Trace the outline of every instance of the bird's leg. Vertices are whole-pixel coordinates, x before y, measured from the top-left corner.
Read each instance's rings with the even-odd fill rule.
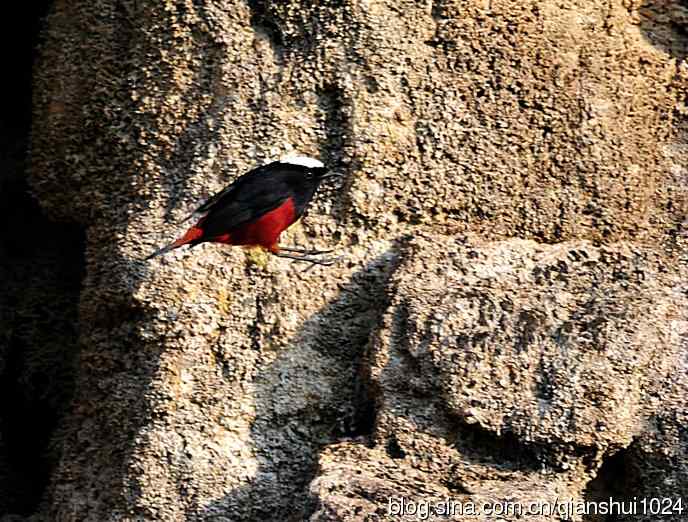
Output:
[[[282,252],[272,252],[275,256],[289,259],[297,261],[309,262],[315,265],[329,266],[333,264],[339,258],[331,259],[319,259],[306,256],[307,255],[302,256],[289,254]]]
[[[330,253],[334,250],[312,250],[280,246],[279,249],[281,251],[300,253],[308,255],[316,255]]]

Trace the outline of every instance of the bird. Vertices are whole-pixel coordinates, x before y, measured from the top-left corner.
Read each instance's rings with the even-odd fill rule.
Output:
[[[321,161],[307,156],[291,155],[253,169],[238,178],[221,191],[212,196],[182,222],[198,215],[198,221],[176,240],[149,255],[146,260],[165,254],[184,245],[191,247],[206,242],[262,248],[275,256],[322,265],[331,265],[335,260],[315,258],[332,250],[311,250],[279,246],[280,234],[302,216],[323,180],[341,175],[330,171]]]

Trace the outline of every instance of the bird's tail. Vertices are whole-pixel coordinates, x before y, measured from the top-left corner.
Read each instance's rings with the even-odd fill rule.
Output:
[[[153,258],[157,257],[166,253],[183,245],[177,243],[179,242],[177,241],[174,242],[169,244],[152,253],[144,259],[149,260]]]
[[[203,230],[197,226],[193,226],[184,235],[184,236],[169,244],[154,252],[145,258],[148,260],[166,253],[181,246],[188,244],[192,246],[202,241],[203,235]]]

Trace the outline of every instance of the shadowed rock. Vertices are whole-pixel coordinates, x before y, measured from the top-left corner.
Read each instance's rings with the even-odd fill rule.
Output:
[[[364,513],[389,514],[389,497],[436,504],[449,498],[461,503],[517,502],[524,506],[535,499],[554,505],[554,500],[609,500],[597,493],[613,481],[627,486],[611,490],[620,501],[663,489],[678,499],[688,487],[688,462],[676,400],[685,400],[685,389],[673,390],[666,381],[684,382],[683,366],[688,352],[688,303],[685,272],[677,272],[652,251],[622,244],[597,247],[583,241],[548,245],[519,240],[492,243],[425,235],[410,243],[392,280],[391,304],[369,349],[370,385],[377,399],[373,449],[336,446],[321,455],[319,472],[310,489],[315,507],[312,520],[364,520]],[[626,464],[592,490],[584,492],[605,458],[635,441],[625,457]],[[563,511],[537,520],[570,520]],[[664,469],[668,480],[661,479],[657,469]],[[664,442],[662,451],[649,441]],[[675,466],[668,465],[667,453],[673,456]],[[451,520],[470,520],[457,513]],[[519,519],[513,512],[505,520]]]

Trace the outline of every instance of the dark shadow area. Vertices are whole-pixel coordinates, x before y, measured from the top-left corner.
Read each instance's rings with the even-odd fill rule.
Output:
[[[679,61],[684,60],[688,57],[688,0],[646,0],[639,9],[641,30],[645,38],[655,47],[670,54]]]
[[[270,11],[268,3],[264,0],[248,0],[247,2],[251,12],[251,25],[255,31],[263,32],[269,39],[274,50],[277,54],[284,46],[284,37],[279,23]]]
[[[322,141],[320,149],[320,157],[331,170],[339,173],[343,176],[342,180],[337,182],[337,186],[328,196],[332,198],[335,203],[333,207],[333,216],[337,223],[341,225],[349,219],[352,206],[351,195],[353,180],[353,173],[360,169],[359,162],[354,158],[348,157],[346,153],[347,138],[353,135],[352,121],[346,106],[349,102],[343,89],[335,85],[326,85],[317,92],[319,109],[323,115],[325,140]],[[337,242],[339,237],[332,238]]]
[[[256,392],[256,417],[252,430],[252,443],[260,465],[251,483],[235,490],[222,499],[200,508],[198,512],[187,514],[187,520],[306,521],[312,506],[308,503],[307,488],[316,475],[319,453],[323,447],[339,440],[357,438],[364,440],[372,432],[375,416],[375,401],[365,383],[366,373],[363,355],[372,333],[376,331],[387,304],[386,286],[398,259],[394,249],[374,260],[353,275],[350,281],[342,286],[337,298],[305,322],[288,347],[269,368],[262,369]],[[294,352],[309,344],[327,364],[345,378],[338,381],[351,383],[337,390],[337,404],[335,408],[323,408],[316,402],[305,411],[286,416],[275,413],[275,403],[279,402],[281,373],[291,364]],[[306,388],[309,384],[304,378],[299,384]]]
[[[28,515],[36,511],[42,499],[52,471],[59,458],[59,447],[53,441],[73,393],[76,356],[78,352],[78,303],[84,268],[84,232],[79,226],[53,222],[46,217],[29,191],[26,174],[32,107],[32,71],[40,28],[51,3],[47,0],[9,4],[3,14],[3,40],[5,81],[3,85],[5,103],[0,114],[0,396],[0,514]]]
[[[269,36],[275,48],[279,48],[285,53],[300,55],[300,60],[313,56],[322,40],[328,36],[329,22],[333,12],[340,11],[345,7],[346,2],[342,0],[326,0],[318,2],[302,2],[298,9],[292,9],[286,4],[264,0],[248,0],[248,4],[251,10],[251,22],[254,28],[259,28]]]
[[[628,508],[633,497],[640,494],[640,479],[630,456],[631,450],[626,448],[605,459],[596,476],[588,485],[584,493],[584,501],[593,503],[608,502],[610,497],[616,501],[623,502]],[[629,519],[625,516],[616,514],[599,514],[591,513],[583,517],[584,522],[618,522]]]
[[[335,85],[329,85],[318,91],[318,102],[319,108],[324,116],[324,124],[325,138],[320,147],[320,157],[330,169],[344,174],[343,169],[343,151],[345,144],[345,136],[352,133],[351,123],[345,115],[344,106],[345,103],[343,90]]]
[[[83,231],[78,227],[54,223],[45,218],[22,182],[4,187],[0,205],[0,221],[21,223],[21,227],[12,227],[0,240],[0,336],[0,353],[3,358],[0,376],[0,425],[7,483],[3,489],[1,511],[28,514],[36,509],[59,455],[59,448],[50,444],[72,396],[75,376],[75,366],[78,349],[78,304],[84,265]]]
[[[514,433],[506,432],[498,435],[482,427],[478,424],[470,424],[453,415],[453,430],[456,437],[454,445],[462,455],[467,456],[473,462],[488,465],[501,470],[515,471],[536,472],[542,469],[542,448],[535,444],[528,444],[519,439]]]
[[[605,459],[596,476],[588,485],[585,492],[585,500],[591,502],[608,501],[611,496],[616,503],[614,514],[606,515],[591,513],[582,519],[586,522],[619,522],[667,520],[686,520],[686,503],[688,499],[688,477],[685,457],[688,446],[688,434],[683,407],[679,413],[670,406],[669,410],[653,417],[647,423],[647,430],[636,438],[630,445]]]

